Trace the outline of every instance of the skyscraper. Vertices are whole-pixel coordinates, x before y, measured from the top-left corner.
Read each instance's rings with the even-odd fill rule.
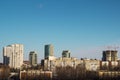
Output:
[[[31,66],[37,66],[37,53],[35,51],[31,51],[29,55],[29,59]]]
[[[54,49],[53,45],[49,44],[50,45],[45,45],[45,58],[46,60],[49,56],[53,56],[54,54],[54,50],[52,49]]]
[[[62,57],[65,58],[70,58],[70,51],[68,50],[64,50],[62,53]]]
[[[18,68],[18,69],[22,66],[23,62],[23,45],[21,44],[11,44],[13,45],[9,45],[3,48],[3,63],[6,65],[10,66],[12,68]]]
[[[103,51],[103,55],[102,60],[105,61],[117,61],[117,51],[115,50],[105,50],[107,51]]]

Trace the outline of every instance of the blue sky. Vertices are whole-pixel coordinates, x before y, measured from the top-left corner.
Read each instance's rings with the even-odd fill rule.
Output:
[[[53,44],[55,49],[54,53],[56,57],[60,57],[63,49],[64,50],[69,49],[71,52],[71,56],[79,58],[83,57],[92,58],[96,58],[101,59],[102,54],[101,54],[103,49],[104,51],[108,46],[112,46],[112,47],[120,45],[120,0],[0,0],[0,53],[0,60],[2,63],[2,47],[3,47],[10,44],[19,43],[24,44],[24,59],[28,59],[28,55],[30,51],[35,50],[38,52],[38,60],[42,59],[44,55],[44,45],[47,44]]]

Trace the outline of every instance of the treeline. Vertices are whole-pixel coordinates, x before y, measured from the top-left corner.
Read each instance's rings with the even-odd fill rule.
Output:
[[[86,71],[86,70],[83,66],[82,68],[80,67],[73,68],[73,67],[68,66],[66,67],[57,67],[56,70],[56,74],[57,74],[56,78],[52,79],[55,80],[98,80],[99,77],[98,76],[97,72],[93,71]]]
[[[108,70],[108,74],[103,75],[105,74],[103,74],[101,77],[98,72],[99,71],[88,71],[83,67],[77,66],[79,67],[74,68],[74,67],[67,66],[65,67],[56,67],[54,74],[53,72],[53,77],[51,78],[47,77],[47,75],[42,74],[44,75],[28,75],[24,77],[25,78],[21,80],[120,80],[120,76],[118,75],[112,76],[110,75],[113,75],[112,72],[110,74]],[[25,75],[24,73],[23,75]]]
[[[28,75],[24,74],[23,73],[23,78],[20,80],[120,80],[120,75],[116,75],[119,74],[120,74],[119,72],[113,76],[113,75],[112,71],[111,73],[110,70],[106,70],[106,67],[100,68],[107,71],[105,72],[109,71],[108,72],[107,74],[103,74],[101,77],[98,72],[99,71],[87,71],[84,67],[78,66],[76,68],[68,66],[64,67],[56,67],[54,73],[53,71],[53,76],[52,78],[48,77],[50,75],[48,74],[39,74],[41,75],[31,74],[33,75],[27,74]],[[19,72],[19,70],[10,69],[8,66],[0,66],[0,80],[7,80],[10,75],[10,72]],[[115,70],[113,71],[117,70],[115,71],[119,71],[120,69],[119,67],[117,67],[113,69]],[[14,80],[19,80],[19,76],[16,76],[15,78],[14,76]]]
[[[119,73],[114,74],[114,73],[108,70],[106,70],[106,74],[104,76],[104,72],[102,76],[99,74],[99,71],[88,71],[83,67],[77,66],[79,67],[74,68],[69,66],[66,67],[57,67],[56,70],[56,74],[57,74],[56,78],[53,78],[53,80],[120,80],[120,75],[118,75]],[[115,69],[117,72],[118,68],[114,68],[114,70],[112,69],[113,72]]]
[[[0,80],[7,80],[10,74],[10,68],[8,66],[0,65]]]

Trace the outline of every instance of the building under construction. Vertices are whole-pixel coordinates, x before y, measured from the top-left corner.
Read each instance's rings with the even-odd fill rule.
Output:
[[[105,61],[117,61],[118,57],[117,55],[118,51],[114,50],[105,50],[107,51],[103,51],[103,55],[102,60]]]

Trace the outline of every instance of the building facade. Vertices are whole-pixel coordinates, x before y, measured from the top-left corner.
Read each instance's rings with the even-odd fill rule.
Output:
[[[7,65],[12,68],[19,68],[17,69],[21,68],[21,67],[23,63],[23,45],[21,44],[11,44],[13,45],[9,45],[3,48],[3,61],[4,65]]]
[[[47,71],[37,70],[28,70],[26,71],[25,69],[24,71],[20,71],[20,80],[27,80],[25,79],[30,80],[36,80],[37,77],[37,80],[45,80],[43,79],[47,80],[51,80],[53,75],[51,71]]]
[[[35,51],[31,51],[29,55],[29,61],[31,66],[37,66],[37,53]]]
[[[74,68],[79,67],[84,68],[89,71],[96,71],[100,69],[100,60],[96,60],[86,59],[84,60],[83,58],[83,60],[75,58],[64,58],[60,57],[62,58],[57,58],[54,60],[50,60],[46,59],[42,60],[42,65],[44,66],[44,70],[53,71],[57,70],[56,69],[56,67],[65,67],[69,66]]]
[[[45,45],[45,59],[46,59],[50,56],[54,56],[54,48],[52,44],[48,44],[50,45]]]
[[[117,55],[117,51],[115,50],[105,50],[107,51],[103,51],[103,55],[102,60],[105,61],[117,61],[118,57]]]
[[[62,57],[70,58],[70,51],[68,50],[64,50],[62,53]]]

